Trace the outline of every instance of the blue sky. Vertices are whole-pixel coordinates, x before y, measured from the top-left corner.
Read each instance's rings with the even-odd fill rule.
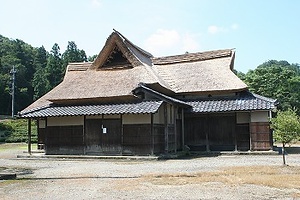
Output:
[[[236,48],[235,70],[246,72],[250,69],[254,69],[260,64],[271,59],[286,60],[291,63],[300,63],[300,24],[299,19],[300,1],[294,0],[285,1],[279,0],[174,0],[75,0],[1,0],[0,25],[0,34],[13,39],[20,39],[36,47],[44,46],[49,52],[54,43],[58,43],[63,53],[69,41],[75,41],[79,49],[84,49],[89,56],[99,53],[108,37],[114,28],[120,32],[138,46],[150,52],[155,56],[162,56],[180,54],[187,52],[195,52],[228,48]]]

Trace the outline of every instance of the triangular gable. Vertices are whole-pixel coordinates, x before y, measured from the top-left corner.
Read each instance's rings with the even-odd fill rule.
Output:
[[[136,66],[143,65],[142,64],[135,56],[130,50],[127,46],[124,40],[117,32],[113,32],[109,37],[106,42],[105,45],[93,63],[91,67],[93,69],[101,70],[102,69],[110,69],[131,68]]]

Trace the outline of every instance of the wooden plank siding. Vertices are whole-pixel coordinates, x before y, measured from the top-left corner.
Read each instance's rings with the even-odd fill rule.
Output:
[[[119,119],[87,119],[85,123],[85,153],[88,154],[102,155],[105,154],[109,155],[112,154],[121,154],[122,150],[122,144],[121,139],[122,141],[121,132],[121,120]]]
[[[272,136],[270,132],[270,127],[269,122],[251,122],[250,125],[251,144],[251,150],[271,150],[273,147],[272,140]]]
[[[244,123],[242,124],[238,124],[236,125],[237,141],[237,150],[244,151],[250,150],[250,136],[249,123]]]
[[[134,155],[138,154],[143,155],[151,154],[152,146],[151,125],[149,124],[124,124],[123,127],[123,154],[126,155]]]
[[[165,146],[165,140],[164,125],[162,124],[154,124],[153,127],[154,144],[154,154],[156,154],[164,152]]]
[[[208,129],[207,116],[205,115],[187,115],[184,122],[185,122],[184,127],[185,132],[185,136],[184,140],[186,145],[189,146],[192,151],[205,151],[206,149],[206,134],[207,136],[209,130]]]
[[[77,126],[53,126],[47,127],[46,131],[45,146],[45,153],[48,154],[82,154],[84,153],[83,142],[83,126],[79,125]]]
[[[245,151],[250,149],[250,138],[249,123],[239,124],[236,123],[236,115],[233,113],[229,114],[201,114],[187,115],[185,119],[185,141],[192,151],[227,151],[240,150]]]

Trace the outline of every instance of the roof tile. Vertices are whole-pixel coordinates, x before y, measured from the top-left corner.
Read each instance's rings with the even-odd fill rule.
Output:
[[[189,112],[196,113],[200,113],[221,112],[236,111],[257,110],[269,110],[275,108],[277,102],[276,100],[260,96],[260,95],[253,94],[249,92],[245,92],[243,95],[237,96],[231,98],[217,99],[209,99],[193,101],[186,101],[186,103],[192,106],[192,108]]]
[[[34,110],[26,112],[20,113],[19,116],[23,118],[46,117],[64,116],[85,115],[90,115],[113,114],[148,114],[157,112],[163,101],[144,101],[137,103],[108,104],[88,105],[78,105],[72,106],[68,105],[64,106],[55,106],[55,105],[47,107],[42,108],[38,110]]]

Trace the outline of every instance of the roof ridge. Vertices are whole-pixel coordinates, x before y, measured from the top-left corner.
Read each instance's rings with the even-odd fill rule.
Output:
[[[153,55],[145,50],[141,48],[133,43],[123,35],[119,32],[117,30],[113,29],[113,31],[119,35],[124,41],[126,41],[135,48],[143,54],[149,57],[153,57]]]
[[[267,97],[254,93],[249,92],[255,97],[266,101],[267,101],[275,103],[276,101],[277,103],[277,99],[275,99]]]
[[[213,59],[227,57],[231,56],[234,49],[233,48],[231,49],[227,49],[215,50],[199,52],[182,54],[176,55],[167,56],[159,57],[155,57],[151,58],[152,62],[157,65],[161,65],[186,62],[196,61],[200,61]]]

